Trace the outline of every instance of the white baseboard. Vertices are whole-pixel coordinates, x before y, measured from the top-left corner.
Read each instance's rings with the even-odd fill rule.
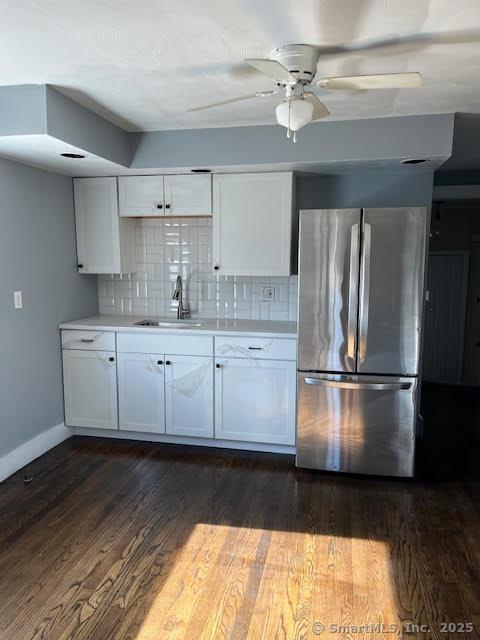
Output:
[[[276,453],[288,454],[295,455],[295,446],[234,441],[209,438],[188,437],[158,434],[148,434],[130,431],[126,431],[97,429],[82,427],[73,427],[73,434],[100,437],[154,442],[161,443],[180,444],[213,447],[229,449]]]
[[[68,438],[72,435],[72,430],[63,423],[50,428],[36,436],[0,458],[0,482],[45,453]]]

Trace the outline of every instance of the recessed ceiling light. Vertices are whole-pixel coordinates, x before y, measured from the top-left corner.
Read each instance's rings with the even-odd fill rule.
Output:
[[[211,170],[206,168],[194,168],[196,169],[191,169],[191,172],[196,173],[211,173]]]
[[[63,157],[74,159],[81,159],[85,158],[85,155],[73,153],[61,153],[60,155]]]
[[[407,159],[402,161],[402,164],[411,165],[421,164],[427,162],[427,159]]]

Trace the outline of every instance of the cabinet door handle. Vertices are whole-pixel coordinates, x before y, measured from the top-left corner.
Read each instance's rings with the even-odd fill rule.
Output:
[[[82,269],[84,265],[80,263],[78,265],[77,263],[77,268]]]
[[[219,269],[219,265],[215,265],[214,268],[214,270],[218,271]]]
[[[113,357],[109,357],[109,362],[114,362],[115,360],[115,358]]]
[[[161,365],[163,364],[163,360],[158,360],[157,363],[157,365]]]
[[[157,206],[156,204],[157,209],[161,209],[163,208],[163,204],[158,203]]]
[[[217,369],[220,369],[221,368],[221,364],[218,363],[215,365]]]
[[[170,360],[166,360],[165,363],[167,365],[171,365],[171,361]]]
[[[171,205],[170,204],[166,204],[165,207],[166,209],[170,209],[171,207]]]

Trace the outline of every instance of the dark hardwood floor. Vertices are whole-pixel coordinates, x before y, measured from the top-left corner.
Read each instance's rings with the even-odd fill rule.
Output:
[[[478,482],[475,478],[404,481],[334,476],[295,470],[292,457],[82,438],[75,438],[64,443],[0,485],[0,640],[61,639],[111,640],[216,639],[292,640],[322,638],[357,640],[383,638],[480,639],[480,518]],[[450,630],[444,623],[473,623],[475,631]],[[405,624],[425,625],[422,631],[406,626],[395,635],[386,626]],[[385,629],[359,628],[354,626],[382,624]],[[35,476],[29,484],[22,482],[25,473]]]

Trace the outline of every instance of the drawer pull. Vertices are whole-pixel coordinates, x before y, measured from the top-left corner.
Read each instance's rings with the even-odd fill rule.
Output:
[[[92,343],[94,342],[94,338],[82,338],[80,341],[83,343]]]
[[[115,360],[115,358],[113,357],[109,357],[109,362],[114,362]]]
[[[257,347],[249,346],[248,349],[251,350],[255,350],[259,351],[264,349],[261,347]]]

